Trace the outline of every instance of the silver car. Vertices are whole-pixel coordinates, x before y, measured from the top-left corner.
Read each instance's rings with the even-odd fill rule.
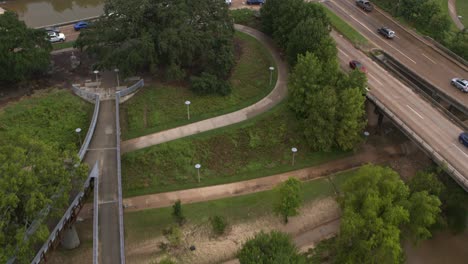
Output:
[[[464,92],[468,93],[468,80],[467,80],[460,78],[454,78],[451,80],[451,84],[460,90]]]
[[[60,42],[64,42],[66,39],[65,35],[63,33],[59,33],[51,31],[47,31],[48,39],[51,43]]]

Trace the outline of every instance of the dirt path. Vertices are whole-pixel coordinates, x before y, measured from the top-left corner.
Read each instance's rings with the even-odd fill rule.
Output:
[[[450,16],[453,21],[459,30],[463,30],[464,29],[464,25],[461,22],[456,12],[456,0],[448,0],[448,8]],[[466,1],[464,0],[458,0],[461,1]]]

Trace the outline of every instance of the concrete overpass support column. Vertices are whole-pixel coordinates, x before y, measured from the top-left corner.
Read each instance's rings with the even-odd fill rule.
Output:
[[[76,248],[80,245],[80,241],[74,224],[65,230],[64,235],[62,239],[61,244],[65,249],[72,249]]]

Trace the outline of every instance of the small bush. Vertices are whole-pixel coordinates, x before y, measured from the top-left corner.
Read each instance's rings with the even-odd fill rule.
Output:
[[[216,235],[220,235],[224,234],[225,231],[227,226],[227,222],[225,218],[222,216],[217,215],[210,218],[210,221],[213,229],[213,231]]]
[[[181,229],[177,226],[172,226],[168,228],[164,230],[163,229],[163,233],[166,238],[169,242],[171,246],[176,247],[180,245],[182,241],[182,233]],[[160,248],[162,245],[163,244],[160,244]]]
[[[172,214],[175,220],[180,226],[184,224],[185,220],[185,218],[183,215],[182,209],[181,202],[182,201],[178,200],[174,203],[173,208],[173,212]]]

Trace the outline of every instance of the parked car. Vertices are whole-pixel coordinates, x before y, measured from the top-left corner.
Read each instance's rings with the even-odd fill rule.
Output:
[[[77,31],[81,30],[82,29],[87,28],[89,27],[89,23],[85,21],[80,21],[75,24],[74,25],[74,30]]]
[[[365,66],[360,62],[356,60],[351,60],[349,63],[350,68],[353,69],[357,69],[362,72],[365,73],[367,73],[367,70]]]
[[[460,90],[464,92],[468,92],[468,80],[467,80],[460,78],[454,78],[451,80],[451,84]]]
[[[460,143],[465,146],[468,147],[468,132],[463,132],[459,135],[459,139],[458,137]]]
[[[63,33],[59,33],[51,31],[47,31],[48,39],[51,43],[62,42],[64,42],[66,39],[65,35]]]
[[[395,36],[395,32],[388,28],[383,26],[384,27],[382,27],[378,29],[378,33],[382,34],[384,36],[389,39],[393,39]]]
[[[356,5],[361,8],[365,11],[369,12],[373,10],[373,7],[371,3],[367,0],[356,0]]]
[[[248,5],[263,5],[265,2],[265,0],[247,0],[246,3]]]

